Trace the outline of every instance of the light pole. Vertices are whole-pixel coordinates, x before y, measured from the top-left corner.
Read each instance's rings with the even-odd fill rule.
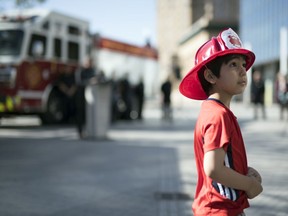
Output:
[[[287,73],[287,42],[288,38],[287,27],[281,27],[280,32],[280,73],[283,73],[281,74],[286,75]]]

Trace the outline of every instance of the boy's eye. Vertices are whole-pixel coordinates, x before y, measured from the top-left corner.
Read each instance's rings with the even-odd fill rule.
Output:
[[[231,66],[229,67],[236,67],[240,66],[238,67],[243,66],[241,67],[246,68],[247,65],[245,61],[245,63],[238,63],[235,61],[231,61],[229,65]]]

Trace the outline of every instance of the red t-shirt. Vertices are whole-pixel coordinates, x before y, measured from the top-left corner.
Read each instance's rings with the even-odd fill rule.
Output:
[[[224,186],[214,181],[205,174],[203,166],[203,159],[206,152],[219,148],[223,148],[226,152],[225,161],[225,166],[229,167],[241,174],[246,175],[248,171],[246,152],[241,132],[236,118],[232,112],[218,100],[210,99],[204,101],[195,127],[194,136],[194,149],[196,164],[198,175],[198,181],[196,189],[195,197],[192,208],[195,216],[207,216],[211,215],[224,216],[236,216],[249,206],[248,200],[245,192]]]

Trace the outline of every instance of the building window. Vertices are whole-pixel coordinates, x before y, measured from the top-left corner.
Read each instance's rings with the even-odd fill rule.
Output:
[[[205,12],[204,9],[205,1],[201,0],[193,0],[192,3],[192,23],[194,23],[198,20],[203,16]]]

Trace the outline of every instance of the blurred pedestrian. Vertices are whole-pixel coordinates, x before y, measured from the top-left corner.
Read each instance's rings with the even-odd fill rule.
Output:
[[[134,88],[134,94],[136,98],[136,107],[137,115],[137,119],[141,120],[143,118],[142,114],[144,102],[144,87],[143,78],[141,78],[139,82]]]
[[[109,80],[111,84],[112,91],[111,96],[111,122],[116,122],[120,117],[120,110],[119,103],[121,99],[120,85],[118,80],[116,78],[116,73],[115,70],[112,74],[111,79]]]
[[[57,85],[61,95],[62,95],[63,101],[63,105],[65,106],[64,110],[65,110],[63,118],[64,122],[67,121],[71,120],[71,118],[75,116],[75,96],[77,89],[74,72],[72,68],[67,66],[65,66],[60,74],[56,84]]]
[[[171,101],[172,83],[169,76],[168,77],[164,82],[163,82],[161,86],[162,100],[161,104],[162,106],[162,118],[165,120],[172,120],[172,114]]]
[[[257,70],[252,74],[251,95],[251,102],[253,103],[254,109],[254,119],[258,119],[258,110],[260,107],[262,114],[262,118],[265,119],[266,119],[266,113],[264,100],[265,90],[265,85],[264,80],[262,77],[261,72]]]
[[[76,74],[77,91],[75,95],[75,101],[76,113],[75,118],[77,130],[80,139],[85,138],[84,127],[86,120],[86,110],[85,89],[86,87],[92,79],[95,79],[96,72],[93,64],[93,60],[91,58],[87,58],[84,64]]]
[[[195,65],[183,79],[180,84],[179,89],[182,94],[191,99],[200,100],[204,100],[195,126],[194,135],[194,150],[198,175],[198,179],[195,196],[192,208],[195,215],[202,215],[241,216],[245,215],[244,209],[249,207],[248,198],[251,199],[257,196],[262,192],[261,177],[259,173],[254,169],[248,167],[247,157],[244,143],[240,128],[237,119],[230,109],[230,104],[234,95],[243,93],[247,84],[247,77],[246,72],[253,65],[255,58],[254,53],[243,48],[239,36],[230,28],[222,31],[217,37],[213,37],[199,48],[195,57]]]
[[[277,101],[279,105],[280,109],[280,120],[283,120],[284,118],[284,114],[286,109],[287,115],[287,121],[288,119],[288,79],[286,74],[286,76],[280,72],[277,74],[276,91]]]
[[[125,120],[132,120],[131,116],[132,108],[132,90],[130,82],[128,78],[128,73],[126,73],[122,79],[121,79],[119,84],[121,85],[119,87],[121,98],[118,102],[120,107],[122,106],[123,107],[119,109],[122,110],[123,110],[121,118]]]

